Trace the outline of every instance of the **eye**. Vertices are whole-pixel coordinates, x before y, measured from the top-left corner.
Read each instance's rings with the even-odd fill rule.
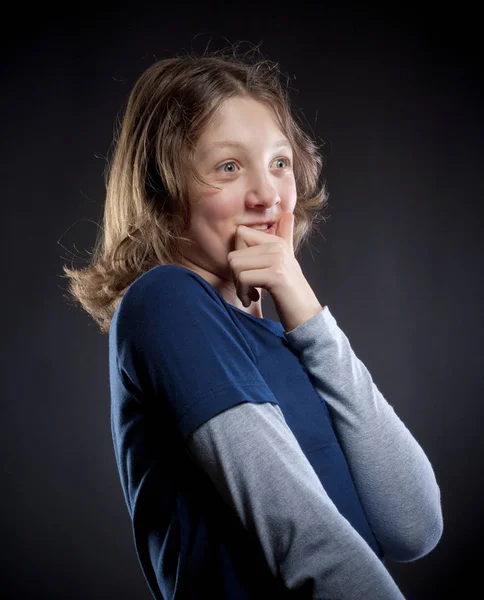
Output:
[[[277,158],[276,161],[283,161],[285,162],[287,167],[288,167],[291,165],[291,161],[288,158],[284,157],[280,157],[282,158]]]
[[[223,164],[219,167],[218,166],[218,170],[223,170],[223,172],[228,173],[233,173],[236,171],[233,169],[229,170],[225,170],[224,166],[225,167],[229,165],[233,165],[237,164],[233,161],[230,161]],[[285,167],[289,167],[291,165],[291,161],[287,158],[286,157],[276,158],[275,162],[279,162],[282,161],[286,163]]]
[[[225,163],[219,167],[219,170],[224,168],[225,167],[229,165],[235,165],[235,163],[234,161],[230,161],[230,162]],[[233,169],[229,171],[225,170],[223,170],[223,172],[230,173],[236,172]]]

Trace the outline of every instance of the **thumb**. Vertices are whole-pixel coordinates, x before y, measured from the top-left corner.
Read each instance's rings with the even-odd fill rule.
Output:
[[[277,235],[282,238],[287,242],[291,249],[294,254],[293,238],[294,222],[294,217],[293,213],[286,212],[282,214],[281,218],[279,221],[277,229]]]

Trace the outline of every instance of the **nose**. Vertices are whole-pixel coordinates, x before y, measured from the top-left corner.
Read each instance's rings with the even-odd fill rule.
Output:
[[[271,182],[268,176],[261,175],[251,182],[249,189],[246,195],[246,202],[249,207],[261,205],[269,207],[280,202],[279,191]]]

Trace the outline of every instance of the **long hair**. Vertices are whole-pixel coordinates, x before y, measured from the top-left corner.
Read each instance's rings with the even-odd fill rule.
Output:
[[[297,196],[294,212],[294,252],[297,253],[321,219],[326,220],[327,195],[324,182],[319,181],[323,161],[316,143],[303,129],[292,109],[288,89],[281,83],[278,65],[263,57],[256,59],[247,54],[239,56],[233,48],[231,55],[220,51],[199,56],[192,53],[156,61],[143,72],[132,88],[123,117],[113,139],[112,154],[106,173],[106,194],[103,219],[88,266],[76,270],[63,265],[64,277],[69,279],[67,299],[79,304],[95,321],[102,333],[108,333],[113,315],[126,290],[140,275],[158,265],[177,264],[179,243],[191,241],[182,236],[189,224],[190,214],[187,186],[190,176],[202,184],[208,185],[197,172],[192,161],[197,141],[222,103],[232,96],[246,96],[268,104],[275,112],[279,126],[291,143]]]

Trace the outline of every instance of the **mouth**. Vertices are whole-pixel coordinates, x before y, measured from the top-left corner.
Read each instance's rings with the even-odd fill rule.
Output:
[[[250,225],[246,225],[251,228],[269,233],[275,233],[276,229],[276,223],[274,222],[270,222],[268,223],[256,224]]]

